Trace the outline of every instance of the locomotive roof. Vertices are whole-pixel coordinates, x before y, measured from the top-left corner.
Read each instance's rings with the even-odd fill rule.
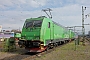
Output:
[[[48,18],[44,16],[39,16],[41,17],[33,18],[26,19],[26,21],[31,20],[39,20],[37,19],[42,20],[45,18]]]
[[[53,21],[53,23],[54,23],[59,26],[63,27],[64,29],[68,30],[70,30],[66,28],[62,25]]]

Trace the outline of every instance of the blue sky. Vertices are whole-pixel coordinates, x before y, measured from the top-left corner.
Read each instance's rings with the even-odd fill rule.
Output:
[[[24,23],[25,19],[33,17],[37,17],[43,15],[48,16],[42,11],[41,11],[42,9],[51,8],[52,10],[53,19],[52,20],[64,26],[81,26],[82,24],[82,9],[81,7],[83,6],[88,8],[83,12],[86,14],[90,13],[90,1],[88,0],[0,0],[0,25],[2,25],[2,28],[5,29],[19,29],[19,28],[21,29]],[[89,16],[86,20],[85,18],[85,24],[89,23],[90,24],[90,18]],[[90,30],[89,26],[90,28],[90,25],[87,26],[85,26],[86,31],[89,31]],[[78,29],[81,30],[81,28],[77,28],[78,31]]]

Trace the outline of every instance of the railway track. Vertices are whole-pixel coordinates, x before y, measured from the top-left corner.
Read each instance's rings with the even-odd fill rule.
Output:
[[[27,60],[27,59],[33,60],[34,58],[42,56],[43,55],[49,53],[60,47],[66,44],[65,44],[60,45],[52,49],[49,49],[48,51],[45,51],[41,53],[30,53],[30,52],[26,52],[21,54],[17,54],[18,55],[10,56],[10,57],[5,57],[4,59],[1,59],[1,60],[25,60],[26,59]],[[67,44],[67,43],[66,43]]]

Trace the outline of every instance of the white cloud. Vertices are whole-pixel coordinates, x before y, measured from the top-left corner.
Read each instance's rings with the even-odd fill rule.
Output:
[[[71,21],[80,21],[81,18],[81,8],[80,8],[81,6],[78,5],[69,5],[69,6],[61,7],[61,8],[55,8],[55,9],[53,9],[52,13],[55,13],[53,14],[53,17],[55,16],[57,18],[57,20],[63,20],[68,22],[67,24]],[[58,19],[58,18],[60,18]],[[65,24],[65,25],[67,25]],[[54,12],[53,12],[54,11]],[[68,21],[69,21],[69,22]],[[64,23],[64,22],[63,23]]]
[[[27,7],[27,9],[31,9],[36,8],[43,6],[44,6],[46,5],[48,1],[46,0],[7,0],[9,1],[5,0],[1,0],[3,1],[0,0],[0,4],[0,8],[5,10],[6,9],[8,8],[8,5],[11,9],[12,7],[13,5],[14,9],[14,10],[9,9],[11,10],[6,11],[8,10],[4,11],[0,11],[0,22],[1,20],[0,25],[1,25],[2,23],[3,27],[7,28],[6,27],[16,28],[16,29],[20,27],[21,28],[26,18],[37,17],[42,15],[46,15],[47,16],[44,12],[41,12],[41,8],[39,11],[38,9],[33,11],[23,11],[24,8]],[[82,4],[89,4],[89,2],[86,3],[87,0],[82,0],[82,2],[78,1],[80,0],[75,0],[75,3],[77,4],[72,3],[74,4],[71,4],[67,3],[67,4],[61,7],[59,7],[60,6],[56,3],[54,3],[58,5],[58,7],[59,8],[52,8],[53,21],[55,21],[64,26],[69,26],[82,25],[82,8],[81,10]],[[88,7],[86,11],[85,9],[85,14],[90,13],[90,9]],[[85,23],[89,23],[90,22],[90,18],[89,18],[85,20]],[[63,5],[64,3],[64,1],[62,0],[60,0],[60,5]],[[88,30],[90,30],[87,26],[86,29],[88,28]],[[58,2],[58,1],[59,0],[55,1]],[[74,0],[71,1],[74,2]],[[52,4],[54,4],[53,2]],[[48,6],[49,8],[49,5]]]
[[[13,5],[12,0],[0,0],[0,5],[5,5],[9,6]]]
[[[78,20],[80,20],[81,17],[77,15],[80,15],[78,11],[80,10],[77,8],[76,4],[74,7],[76,6],[77,10],[74,9],[72,11],[71,8],[73,8],[73,6],[62,7],[62,8],[55,8],[55,9],[53,9],[52,14],[53,14],[53,20],[55,21],[56,20],[56,21],[59,21],[60,24],[64,24],[65,22],[61,22],[60,20],[62,20],[62,21],[67,21],[68,23],[64,25],[68,25],[68,24],[70,21],[74,21],[74,22]],[[17,20],[17,21],[22,19],[25,19],[30,17],[37,17],[41,15],[47,15],[44,12],[41,12],[41,11],[30,11],[30,12],[29,11],[6,11],[6,12],[3,12],[3,15],[6,16],[6,18],[11,19],[9,20],[10,21],[10,20],[15,20],[16,21]],[[80,17],[79,19],[77,17]],[[76,12],[78,13],[76,14]],[[14,13],[12,14],[12,13]],[[70,10],[71,10],[71,11]],[[5,19],[4,19],[5,20]],[[68,21],[69,21],[69,22]],[[60,22],[61,22],[61,23]]]
[[[22,27],[22,26],[24,23],[25,19],[33,17],[37,17],[43,14],[41,14],[41,11],[40,11],[0,11],[0,13],[2,13],[4,14],[0,17],[4,17],[0,19],[1,23],[0,21],[0,25],[2,25],[2,27],[7,28],[7,27],[11,27],[12,29],[16,29],[20,27],[21,29]]]
[[[4,9],[4,6],[2,5],[0,5],[0,7]]]
[[[83,4],[81,5],[86,5],[90,4],[90,0],[76,0],[76,3]]]
[[[82,6],[78,5],[74,4],[76,5],[69,5],[64,7],[58,8],[53,9],[52,13],[53,15],[53,20],[59,23],[64,26],[81,26],[82,24],[82,8],[81,10]],[[88,22],[90,25],[90,18],[85,19],[85,22],[83,22],[87,24]],[[89,29],[86,25],[85,27],[86,31],[90,31],[90,27]],[[85,12],[86,13],[90,11],[90,10],[87,9]],[[78,28],[77,29],[78,31]]]
[[[44,6],[47,2],[47,0],[30,0],[26,3],[32,7],[39,7]]]
[[[30,8],[33,7],[33,8],[41,7],[41,6],[44,6],[46,4],[47,0],[0,0],[0,8],[2,8],[3,9],[3,7],[8,7],[9,9],[14,7],[14,8],[17,8],[15,10],[19,10],[24,8],[22,8],[23,7],[25,8],[26,7]],[[6,9],[7,9],[7,8]],[[5,9],[4,10],[5,10]]]
[[[20,4],[25,4],[27,2],[24,0],[17,0],[22,3]]]
[[[68,26],[81,25],[82,16],[81,15],[81,6],[77,5],[72,5],[70,6],[71,5],[59,8],[52,8],[53,21],[55,21],[64,26]],[[39,11],[6,11],[2,12],[1,10],[0,14],[1,12],[5,18],[1,20],[4,20],[3,23],[6,23],[2,25],[4,26],[3,27],[8,26],[12,26],[14,27],[12,28],[17,28],[17,26],[21,27],[24,22],[26,18],[30,18],[33,17],[31,18],[36,17],[43,15],[44,15],[48,16],[43,12],[42,13],[39,9]],[[7,23],[8,22],[4,22],[5,20],[9,22]],[[10,24],[11,25],[4,25],[6,24]],[[23,20],[23,21],[20,20],[24,19]],[[12,25],[14,24],[15,26]]]
[[[38,7],[39,6],[38,2],[31,0],[33,1],[30,1],[29,5],[33,7]]]

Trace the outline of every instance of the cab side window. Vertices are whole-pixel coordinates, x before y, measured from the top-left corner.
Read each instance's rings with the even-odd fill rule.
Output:
[[[48,22],[48,28],[50,28],[50,22]]]

